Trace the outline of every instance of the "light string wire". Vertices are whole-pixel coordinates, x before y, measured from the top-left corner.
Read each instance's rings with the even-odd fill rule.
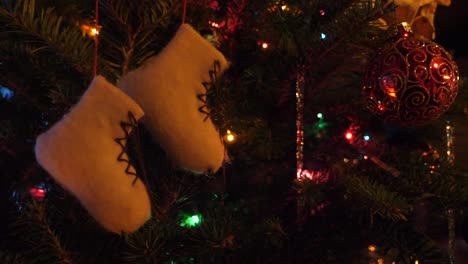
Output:
[[[94,53],[94,64],[93,75],[95,76],[97,75],[98,61],[98,54],[99,40],[98,36],[99,24],[99,0],[96,0],[95,3],[95,14],[96,32],[97,33],[94,37],[95,46]]]
[[[184,0],[183,7],[182,23],[183,24],[185,24],[186,18],[187,4],[187,0]]]
[[[296,77],[296,107],[297,114],[296,121],[296,165],[297,169],[296,173],[296,177],[299,178],[301,177],[303,166],[303,157],[304,137],[303,124],[304,92],[304,77],[301,71],[299,70]]]
[[[455,264],[455,218],[454,211],[451,207],[447,211],[448,237],[448,244],[449,264]],[[449,165],[453,166],[455,161],[454,142],[454,127],[449,120],[447,120],[446,127],[446,143],[447,151],[446,149],[447,159]]]

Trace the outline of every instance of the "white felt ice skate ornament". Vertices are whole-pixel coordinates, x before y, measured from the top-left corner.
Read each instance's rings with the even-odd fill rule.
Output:
[[[182,24],[173,38],[159,54],[148,60],[145,64],[123,76],[117,85],[137,102],[145,112],[143,122],[152,135],[154,140],[163,148],[171,159],[182,168],[197,173],[215,172],[221,167],[224,157],[224,147],[219,133],[206,112],[204,102],[199,99],[199,95],[204,94],[229,65],[223,55],[188,24]]]
[[[100,76],[96,76],[78,103],[58,122],[37,138],[35,148],[36,158],[41,166],[62,186],[76,197],[87,211],[107,230],[117,233],[130,233],[136,230],[150,218],[151,213],[149,197],[145,186],[140,179],[136,178],[135,169],[131,166],[125,153],[127,136],[136,125],[137,120],[143,116],[143,111],[134,101],[123,92]]]

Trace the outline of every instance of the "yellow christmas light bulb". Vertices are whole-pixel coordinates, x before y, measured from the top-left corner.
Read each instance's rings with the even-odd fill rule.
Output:
[[[83,33],[83,34],[87,34],[89,36],[93,37],[98,35],[99,33],[99,29],[96,27],[84,24],[80,26]]]
[[[99,34],[99,33],[98,29],[93,27],[92,29],[91,27],[90,34],[91,36],[95,36]]]
[[[233,134],[232,134],[230,130],[227,130],[227,134],[226,137],[227,141],[231,142],[235,140],[235,138]]]

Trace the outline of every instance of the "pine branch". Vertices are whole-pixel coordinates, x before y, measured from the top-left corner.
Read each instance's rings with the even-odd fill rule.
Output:
[[[167,254],[167,245],[166,240],[168,240],[170,236],[165,231],[163,227],[164,224],[153,220],[149,222],[137,232],[125,238],[126,247],[121,254],[122,258],[122,263],[161,263],[162,258]]]
[[[228,211],[221,207],[215,208],[212,211],[204,212],[204,219],[199,227],[189,230],[191,231],[188,237],[189,243],[190,241],[192,254],[196,254],[199,258],[205,262],[209,262],[218,259],[225,259],[228,252],[238,247],[240,237],[238,237],[239,233],[235,229],[236,221],[234,216]]]
[[[428,199],[442,208],[446,210],[448,208],[462,206],[468,202],[468,186],[458,183],[466,181],[468,176],[465,172],[454,167],[452,163],[443,158],[433,159],[422,156],[411,157],[395,157],[391,164],[398,164],[398,169],[403,175],[391,185],[398,186],[399,191],[403,192],[412,201]]]
[[[387,187],[379,184],[365,177],[351,176],[347,176],[346,183],[347,189],[351,197],[358,200],[359,207],[366,208],[370,213],[372,218],[376,214],[386,219],[389,219],[395,221],[407,221],[407,217],[411,210],[411,207],[407,200],[402,196],[395,192],[390,191]]]
[[[112,79],[116,79],[120,76],[137,67],[156,54],[157,50],[161,49],[165,43],[156,41],[157,33],[168,26],[172,17],[176,5],[174,0],[155,1],[141,1],[137,5],[127,1],[113,0],[109,0],[102,3],[102,12],[110,15],[104,16],[103,22],[103,29],[101,33],[102,45],[101,49],[103,54],[102,62],[110,67],[110,74]]]
[[[382,253],[398,263],[412,263],[416,259],[423,263],[448,264],[449,260],[447,253],[431,239],[423,234],[417,233],[409,223],[398,224],[385,221],[374,227],[371,234],[374,243],[383,248]]]
[[[4,7],[0,9],[1,34],[6,36],[14,42],[19,43],[27,43],[35,48],[37,53],[36,56],[45,56],[45,60],[52,64],[59,63],[63,63],[66,69],[72,69],[79,74],[83,76],[90,76],[93,53],[93,42],[83,38],[80,30],[76,27],[67,25],[63,22],[63,18],[56,15],[53,9],[37,9],[35,0],[19,0],[12,11]]]
[[[52,229],[47,218],[47,211],[44,204],[32,201],[26,204],[28,207],[21,211],[19,217],[14,224],[14,236],[18,237],[25,245],[24,252],[26,257],[36,263],[40,262],[45,263],[53,263],[68,264],[72,262],[69,252],[62,246],[60,239]]]
[[[35,108],[43,112],[47,112],[47,105],[42,101],[40,96],[33,96],[32,88],[40,90],[43,88],[40,84],[41,77],[45,77],[45,79],[50,79],[45,76],[41,74],[42,70],[35,65],[26,63],[21,65],[15,64],[12,65],[11,59],[14,57],[14,60],[25,58],[25,62],[34,57],[28,57],[26,58],[22,56],[23,50],[27,55],[32,51],[27,47],[24,49],[16,49],[7,56],[2,56],[7,62],[0,64],[0,70],[4,70],[4,74],[0,76],[0,81],[6,86],[14,92],[16,97],[22,98],[22,100],[15,100],[15,102],[26,104]],[[2,52],[4,46],[0,44],[0,53]]]
[[[326,184],[328,180],[329,175],[325,173],[316,176],[312,179],[306,178],[296,181],[293,187],[299,194],[299,198],[305,201],[307,206],[311,208],[315,208],[322,204],[327,202],[327,190],[331,187]]]

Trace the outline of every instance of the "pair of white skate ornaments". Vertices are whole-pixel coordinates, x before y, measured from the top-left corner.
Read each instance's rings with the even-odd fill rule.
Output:
[[[197,96],[206,93],[215,75],[221,75],[228,66],[224,56],[188,24],[183,24],[169,43],[158,55],[150,59],[142,66],[123,76],[116,87],[101,76],[96,76],[77,104],[58,122],[37,138],[35,148],[36,158],[41,166],[63,187],[75,196],[89,213],[106,229],[112,232],[129,234],[135,231],[151,217],[151,203],[143,181],[130,174],[135,174],[135,170],[128,161],[128,157],[125,151],[126,138],[141,117],[144,125],[176,164],[195,173],[216,172],[223,163],[225,150],[219,133],[209,118],[199,108],[204,106]]]

